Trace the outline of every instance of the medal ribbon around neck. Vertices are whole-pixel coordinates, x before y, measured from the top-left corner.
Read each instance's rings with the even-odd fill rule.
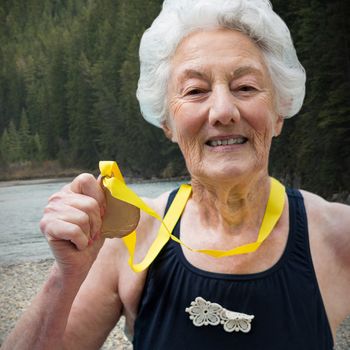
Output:
[[[169,210],[164,219],[150,207],[136,194],[127,186],[116,162],[112,161],[100,161],[99,166],[102,178],[103,186],[108,189],[113,197],[136,207],[160,221],[161,225],[156,238],[151,245],[143,260],[140,263],[134,264],[134,258],[136,243],[136,231],[131,232],[130,234],[122,238],[129,252],[129,264],[133,271],[140,272],[146,269],[154,260],[165,244],[171,239],[187,248],[191,251],[206,254],[218,258],[250,253],[256,251],[260,246],[268,237],[281,216],[283,211],[285,200],[285,187],[277,180],[271,177],[270,193],[264,216],[262,222],[256,241],[228,250],[194,249],[188,246],[172,234],[173,229],[183,211],[192,191],[191,186],[187,184],[182,184]]]

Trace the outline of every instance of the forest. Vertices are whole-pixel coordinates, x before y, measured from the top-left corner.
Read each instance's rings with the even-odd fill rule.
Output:
[[[138,53],[139,41],[143,32],[152,22],[161,9],[162,0],[0,0],[0,173],[8,171],[15,164],[39,164],[54,159],[63,167],[79,167],[85,169],[96,169],[99,160],[115,159],[126,174],[142,178],[180,176],[186,174],[185,166],[177,146],[166,139],[161,130],[146,123],[141,116],[135,94],[139,72]],[[272,0],[273,8],[288,23],[300,60],[307,71],[307,91],[304,106],[297,116],[285,121],[283,134],[275,140],[271,151],[270,172],[287,184],[304,188],[326,196],[349,191],[350,170],[350,3],[345,0]]]

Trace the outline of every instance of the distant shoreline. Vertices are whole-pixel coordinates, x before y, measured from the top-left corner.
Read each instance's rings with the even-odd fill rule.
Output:
[[[86,171],[86,169],[75,168],[71,167],[64,168],[57,160],[49,160],[41,162],[27,161],[15,163],[0,167],[0,182],[16,181],[39,180],[43,179],[45,182],[47,179],[68,178],[72,178],[81,173]]]
[[[96,177],[100,174],[97,168],[93,170],[89,169],[62,168],[58,161],[46,161],[42,163],[25,162],[22,164],[14,164],[5,169],[0,169],[0,187],[33,184],[41,184],[59,182],[67,180],[69,182],[81,173],[91,173]],[[150,178],[135,177],[129,176],[125,176],[126,183],[151,183],[158,182],[181,181],[185,181],[189,180],[189,176],[169,177],[167,178],[154,176]]]
[[[73,177],[59,177],[57,178],[46,178],[28,179],[4,180],[0,180],[0,188],[2,187],[19,186],[24,185],[39,184],[43,184],[61,182],[65,182],[67,179],[67,182],[71,181]]]
[[[5,187],[15,186],[28,185],[45,184],[61,182],[68,182],[72,181],[74,177],[79,174],[73,176],[55,177],[49,178],[51,177],[43,178],[24,179],[4,180],[0,180],[0,188]],[[126,176],[125,180],[127,183],[134,184],[144,184],[158,182],[170,182],[189,181],[188,177],[163,178],[153,178],[149,179],[135,178],[127,178]]]

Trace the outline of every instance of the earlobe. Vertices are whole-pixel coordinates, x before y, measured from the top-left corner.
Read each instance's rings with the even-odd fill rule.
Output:
[[[281,134],[284,122],[284,118],[282,116],[278,116],[276,122],[275,121],[274,132],[274,137],[278,137]]]
[[[174,133],[171,127],[169,126],[167,121],[164,121],[162,124],[162,128],[166,137],[171,141],[175,143],[177,142],[176,137],[175,138]]]

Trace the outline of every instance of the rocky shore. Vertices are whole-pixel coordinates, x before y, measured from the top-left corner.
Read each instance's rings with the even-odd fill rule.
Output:
[[[0,266],[0,329],[0,347],[6,336],[14,326],[24,309],[28,306],[31,300],[36,294],[45,280],[52,264],[52,259],[35,262],[29,262],[5,266]],[[104,345],[101,349],[104,350],[118,349],[123,350],[132,350],[132,346],[125,336],[123,331],[124,327],[124,319],[122,318],[110,334]]]
[[[44,260],[39,262],[30,262],[6,266],[0,266],[0,274],[1,278],[0,291],[0,346],[8,333],[13,327],[16,321],[20,316],[24,309],[29,305],[30,301],[38,291],[40,287],[45,280],[53,260]],[[131,350],[132,346],[125,336],[123,331],[124,325],[124,319],[121,319],[109,336],[101,349],[106,350],[116,349],[121,350]],[[350,349],[350,318],[348,318],[339,329],[337,333],[335,350],[346,350]]]

